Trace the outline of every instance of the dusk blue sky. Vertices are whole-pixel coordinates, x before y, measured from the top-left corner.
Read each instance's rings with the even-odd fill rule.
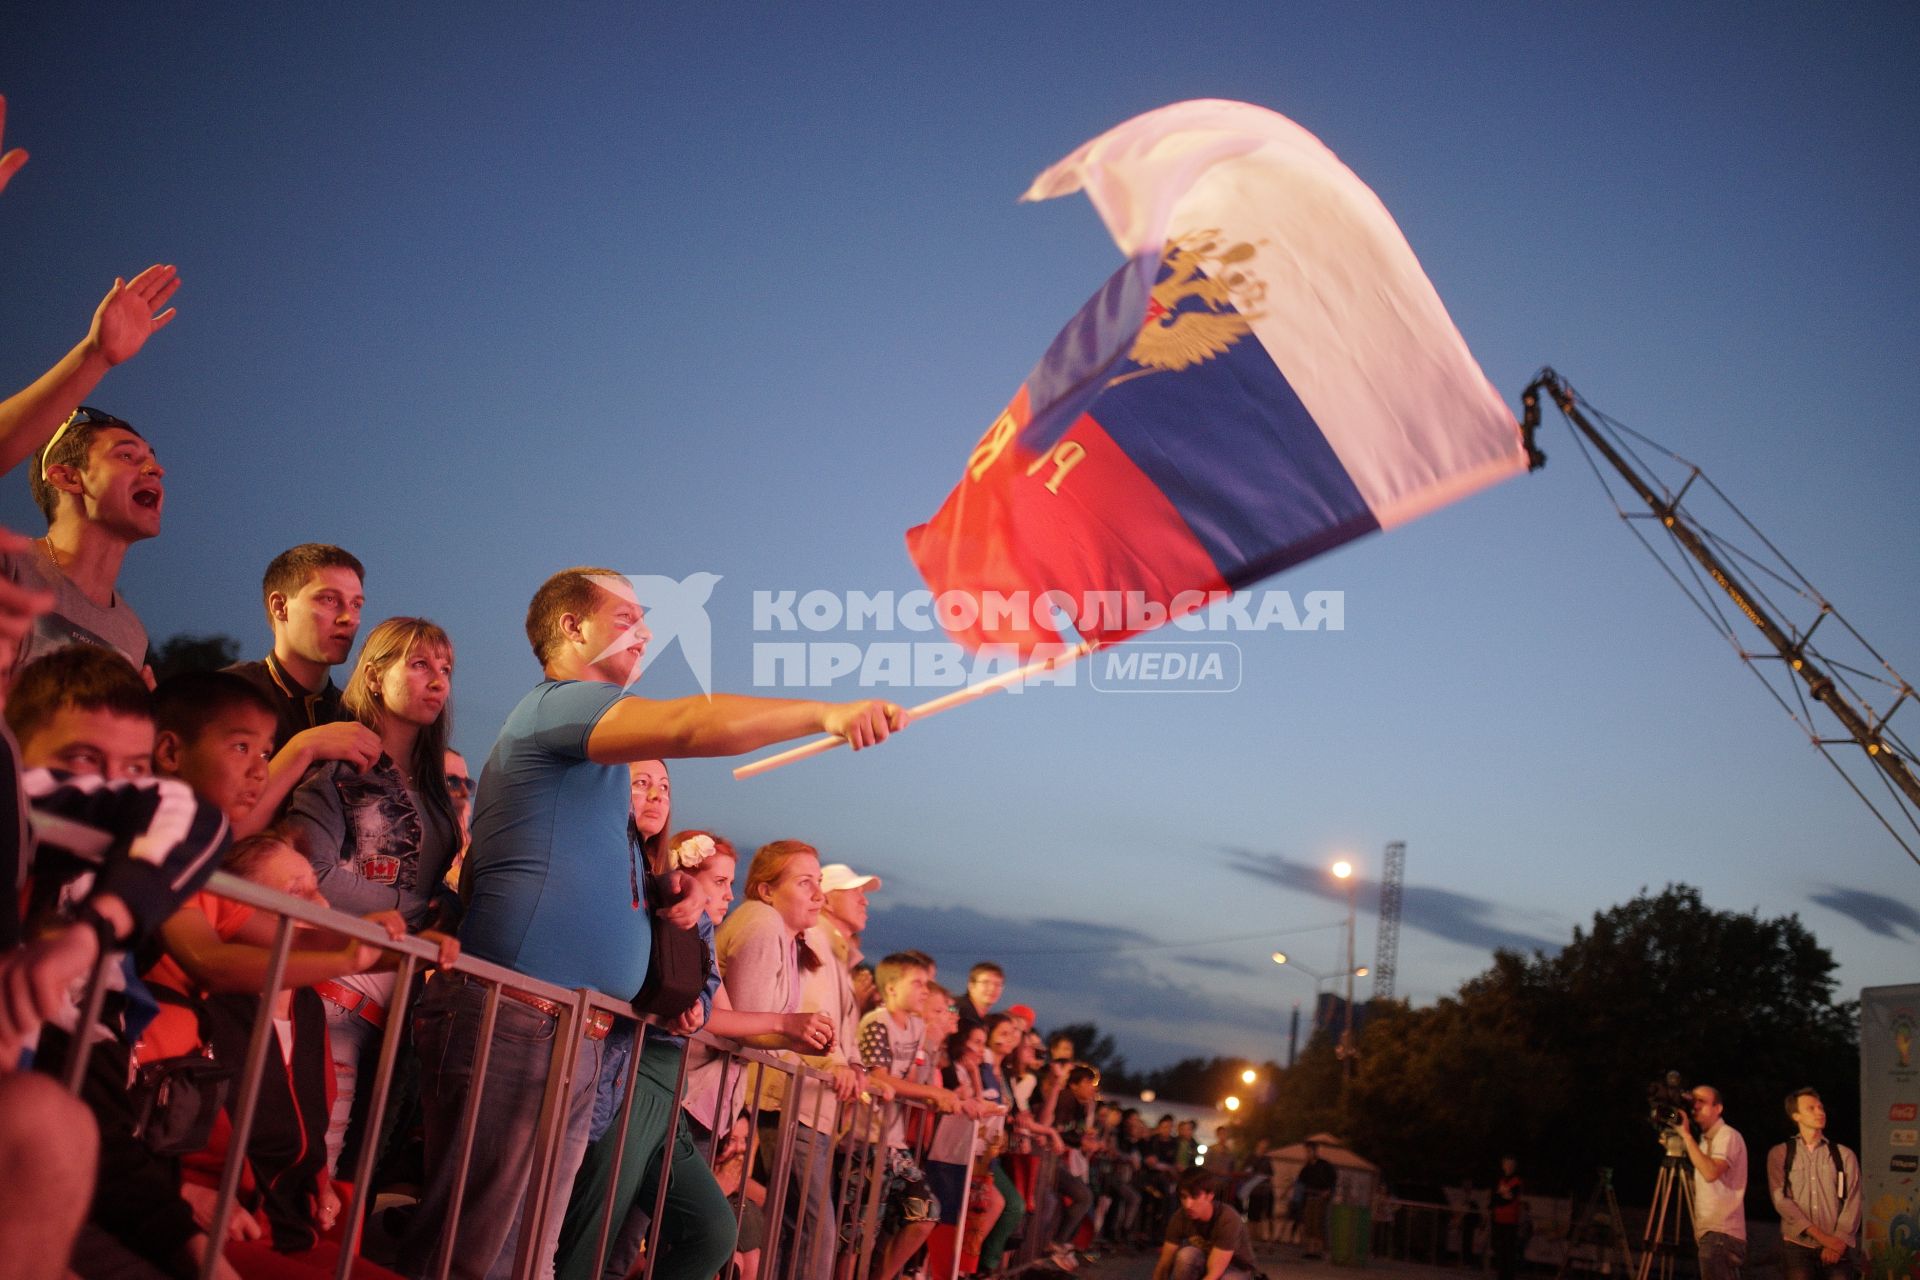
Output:
[[[1537,367],[1552,363],[1596,405],[1701,464],[1897,668],[1920,669],[1914,415],[1920,384],[1913,118],[1920,12],[1901,4],[627,5],[17,6],[0,24],[8,141],[34,156],[0,200],[0,384],[22,386],[75,341],[112,277],[177,262],[180,318],[90,398],[148,433],[169,469],[165,534],[131,552],[121,584],[155,635],[218,630],[265,648],[258,576],[272,554],[300,540],[339,541],[368,562],[369,616],[428,614],[456,639],[456,739],[477,761],[537,671],[520,631],[526,598],[549,571],[578,562],[675,577],[712,572],[715,686],[751,687],[753,591],[914,589],[901,534],[939,507],[981,431],[1119,255],[1084,199],[1016,203],[1036,172],[1128,116],[1186,97],[1240,98],[1281,111],[1321,137],[1390,208],[1492,383],[1513,403]],[[1680,880],[1723,909],[1799,914],[1841,963],[1844,991],[1914,978],[1916,870],[1615,518],[1563,426],[1550,427],[1548,468],[1286,573],[1274,587],[1345,592],[1345,630],[1241,635],[1245,680],[1234,694],[1151,697],[1037,688],[920,724],[895,743],[736,784],[720,762],[676,765],[676,823],[719,828],[745,847],[791,835],[884,878],[870,941],[931,947],[949,977],[992,955],[1045,1023],[1097,1020],[1138,1063],[1208,1052],[1284,1055],[1286,1014],[1313,986],[1267,961],[1276,946],[1325,971],[1338,967],[1344,899],[1320,870],[1344,853],[1373,875],[1387,840],[1409,844],[1399,994],[1427,1003],[1487,966],[1493,946],[1558,946],[1597,910]],[[695,688],[683,661],[666,653],[642,688],[676,696]],[[5,483],[0,522],[41,531],[19,474]],[[1358,950],[1375,948],[1368,882]]]

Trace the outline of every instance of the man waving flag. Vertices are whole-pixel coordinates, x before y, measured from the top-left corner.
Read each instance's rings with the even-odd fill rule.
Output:
[[[1207,100],[1177,103],[1132,119],[1086,144],[1038,177],[1024,198],[1038,200],[1085,190],[1128,260],[1065,327],[969,457],[965,475],[934,518],[907,533],[909,551],[933,593],[1126,602],[1123,610],[1078,608],[1071,619],[1083,640],[1121,640],[1364,534],[1395,526],[1527,468],[1518,423],[1477,365],[1395,223],[1377,197],[1315,137],[1282,115],[1245,103]],[[1048,618],[1026,609],[940,611],[961,644],[1054,645],[1064,638]]]

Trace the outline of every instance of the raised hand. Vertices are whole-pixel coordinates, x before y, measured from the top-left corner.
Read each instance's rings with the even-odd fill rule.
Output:
[[[88,343],[99,351],[109,366],[120,364],[137,353],[151,335],[171,322],[177,311],[171,307],[161,310],[176,291],[180,282],[176,266],[157,264],[146,269],[129,282],[117,278],[112,288],[96,309],[88,335]]]

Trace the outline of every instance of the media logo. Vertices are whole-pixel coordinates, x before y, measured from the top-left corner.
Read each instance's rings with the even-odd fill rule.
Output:
[[[1891,1158],[1889,1168],[1892,1173],[1909,1173],[1920,1172],[1920,1155],[1896,1155]]]
[[[1907,1148],[1920,1147],[1920,1130],[1910,1129],[1894,1129],[1889,1132],[1889,1146],[1893,1148]]]
[[[1241,682],[1241,649],[1233,642],[1166,642],[1136,639],[1093,655],[1090,684],[1101,692],[1138,693],[1200,692],[1221,693],[1237,690]]]
[[[1920,1103],[1906,1102],[1892,1104],[1889,1109],[1888,1120],[1892,1122],[1910,1122],[1920,1119]]]

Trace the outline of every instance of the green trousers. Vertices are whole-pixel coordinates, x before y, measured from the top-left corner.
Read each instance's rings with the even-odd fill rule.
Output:
[[[1005,1207],[983,1241],[979,1256],[979,1270],[983,1273],[991,1273],[1000,1267],[1007,1242],[1021,1226],[1027,1215],[1024,1199],[1012,1179],[1003,1168],[999,1160],[991,1161],[990,1169],[995,1186],[1005,1198]]]
[[[592,1269],[617,1147],[624,1140],[603,1275],[623,1277],[636,1261],[655,1202],[665,1157],[665,1136],[676,1107],[674,1092],[685,1047],[648,1039],[641,1055],[628,1124],[623,1135],[617,1128],[589,1147],[575,1180],[561,1231],[555,1280],[598,1280]],[[718,1187],[704,1158],[695,1149],[684,1112],[679,1118],[659,1236],[659,1256],[650,1270],[651,1280],[710,1280],[734,1252],[736,1227],[732,1206]]]

